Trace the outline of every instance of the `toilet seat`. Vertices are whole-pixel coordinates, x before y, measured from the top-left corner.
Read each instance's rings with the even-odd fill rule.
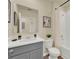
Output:
[[[60,54],[60,52],[58,48],[52,47],[54,48],[49,48],[48,50],[50,55],[55,56],[59,56]]]

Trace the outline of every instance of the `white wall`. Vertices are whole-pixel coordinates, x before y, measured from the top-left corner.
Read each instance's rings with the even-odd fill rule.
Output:
[[[39,21],[38,19],[39,23],[39,28],[38,33],[41,37],[46,38],[46,34],[49,33],[51,33],[52,35],[53,31],[53,24],[52,26],[53,22],[52,24],[53,20],[52,22],[53,18],[51,21],[52,25],[51,23],[51,28],[43,28],[43,16],[47,16],[52,17],[52,7],[53,9],[52,5],[53,7],[52,3],[47,0],[11,0],[13,4],[14,3],[19,4],[30,8],[35,9],[39,11]],[[14,33],[14,34],[11,35],[15,35],[17,38],[17,34],[16,36],[14,31],[15,31],[15,29],[13,25],[10,27],[13,27],[12,33]],[[13,21],[13,13],[12,15],[12,23]],[[12,9],[12,14],[13,12],[13,7]],[[16,8],[15,7],[15,9],[16,9]]]

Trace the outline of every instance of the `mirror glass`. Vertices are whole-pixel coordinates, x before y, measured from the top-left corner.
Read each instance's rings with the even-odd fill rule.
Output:
[[[17,9],[18,13],[17,11],[19,18],[19,32],[22,33],[29,33],[27,34],[32,33],[36,33],[38,30],[37,26],[38,28],[38,11],[27,7],[21,5],[17,5]]]

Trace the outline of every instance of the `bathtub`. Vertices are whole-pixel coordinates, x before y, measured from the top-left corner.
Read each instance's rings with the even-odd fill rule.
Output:
[[[70,59],[70,48],[63,45],[64,46],[60,47],[61,54],[64,59]]]

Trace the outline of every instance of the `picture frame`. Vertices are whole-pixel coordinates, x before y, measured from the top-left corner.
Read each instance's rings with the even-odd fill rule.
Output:
[[[43,27],[46,28],[51,28],[51,17],[45,16],[43,16]]]

